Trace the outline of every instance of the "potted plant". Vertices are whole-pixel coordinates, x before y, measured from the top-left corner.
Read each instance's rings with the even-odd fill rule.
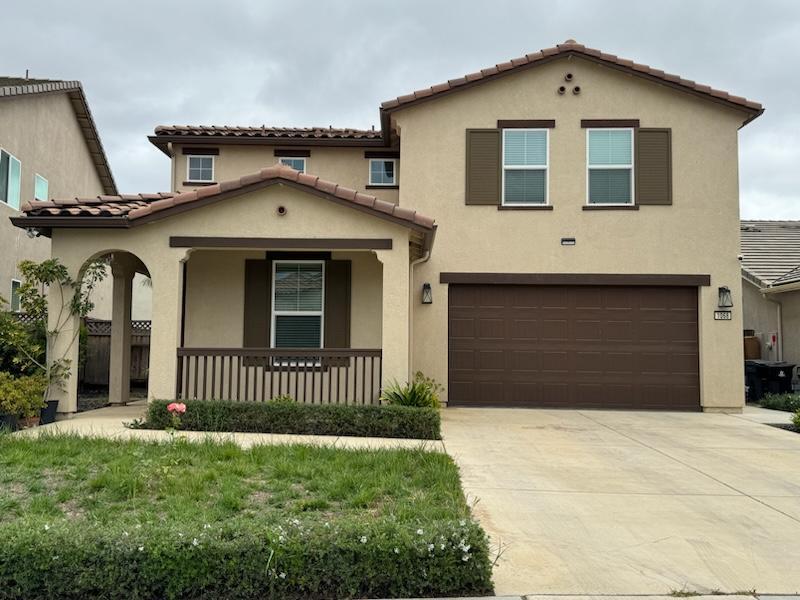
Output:
[[[13,385],[14,379],[9,373],[4,372],[0,372],[0,430],[5,430],[16,431],[18,428],[18,420],[17,416],[18,410],[18,395]]]
[[[3,412],[14,416],[23,427],[30,427],[38,425],[40,421],[41,411],[46,405],[44,394],[47,387],[45,379],[42,375],[32,375],[15,378],[7,373],[0,373],[0,398],[2,398]]]

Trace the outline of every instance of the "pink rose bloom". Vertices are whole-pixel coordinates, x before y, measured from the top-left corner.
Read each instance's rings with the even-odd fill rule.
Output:
[[[183,414],[186,412],[186,405],[183,403],[174,402],[167,405],[167,411],[172,412]]]

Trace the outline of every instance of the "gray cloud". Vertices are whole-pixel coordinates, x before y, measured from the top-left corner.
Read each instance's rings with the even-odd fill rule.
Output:
[[[800,111],[798,83],[793,78],[800,53],[800,3],[792,1],[750,2],[714,1],[595,1],[377,0],[268,2],[255,0],[102,2],[31,1],[4,6],[4,34],[0,39],[0,74],[22,74],[27,67],[33,76],[82,80],[121,191],[154,191],[168,188],[169,161],[145,139],[158,123],[368,126],[378,124],[379,102],[570,38],[764,103],[767,113],[740,132],[742,216],[748,218],[800,218]]]

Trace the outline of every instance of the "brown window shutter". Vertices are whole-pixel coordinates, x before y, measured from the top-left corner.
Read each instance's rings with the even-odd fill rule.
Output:
[[[642,205],[672,205],[672,167],[671,144],[671,129],[640,128],[637,132],[636,143],[636,203]]]
[[[244,314],[243,346],[265,348],[270,346],[271,282],[271,264],[269,260],[253,259],[246,259],[245,264]]]
[[[324,334],[324,348],[350,348],[351,305],[351,260],[327,260],[325,266]],[[323,361],[325,367],[340,366],[349,366],[349,358],[328,358]]]
[[[466,195],[465,204],[470,205],[499,205],[501,193],[501,129],[468,129],[466,140],[467,155],[466,160]]]

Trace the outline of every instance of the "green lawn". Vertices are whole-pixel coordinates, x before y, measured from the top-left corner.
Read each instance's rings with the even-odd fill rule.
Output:
[[[37,439],[0,435],[0,539],[8,540],[7,553],[0,549],[0,590],[10,582],[26,581],[20,569],[35,579],[42,568],[54,574],[71,551],[75,555],[60,575],[67,581],[83,568],[97,571],[75,594],[103,594],[105,578],[110,586],[127,580],[129,597],[307,597],[391,595],[449,595],[490,592],[488,543],[465,503],[456,466],[446,454],[416,450],[347,450],[301,446],[263,446],[245,450],[231,443],[155,443],[82,438],[73,436],[44,436]],[[163,563],[178,562],[180,577]],[[50,584],[41,597],[61,589]],[[114,562],[122,562],[126,568],[115,571]]]

